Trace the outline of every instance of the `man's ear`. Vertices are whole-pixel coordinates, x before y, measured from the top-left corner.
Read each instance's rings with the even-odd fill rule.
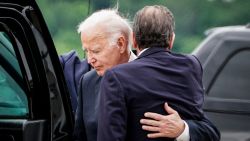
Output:
[[[136,40],[136,35],[134,33],[132,34],[133,46],[136,51],[137,56],[141,51]]]
[[[172,49],[174,42],[175,38],[175,34],[174,31],[171,35],[170,39],[169,40],[169,49]]]
[[[119,46],[120,53],[124,53],[127,49],[127,43],[124,37],[125,36],[122,36],[118,38],[117,42],[118,48]]]
[[[132,33],[132,40],[134,49],[138,50],[136,49],[138,49],[138,45],[136,41],[136,38],[134,33]]]

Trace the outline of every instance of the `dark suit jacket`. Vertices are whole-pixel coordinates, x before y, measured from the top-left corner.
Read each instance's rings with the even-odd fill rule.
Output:
[[[168,102],[171,107],[178,111],[179,115],[185,120],[192,120],[203,121],[214,129],[215,140],[219,140],[219,135],[218,131],[205,117],[202,110],[203,98],[204,100],[202,81],[202,68],[197,59],[192,56],[183,55],[171,53],[162,48],[153,47],[155,48],[150,48],[141,54],[135,61],[117,66],[106,72],[101,84],[100,101],[98,124],[98,141],[150,141],[155,140],[159,141],[174,140],[165,138],[151,139],[147,138],[147,132],[141,129],[140,119],[144,117],[143,114],[146,112],[154,112],[162,114],[167,114],[164,110],[164,102]],[[205,138],[199,136],[206,131],[205,126],[196,126],[196,122],[192,121],[187,121],[191,129],[197,132],[190,131],[191,140],[195,140],[200,141]],[[206,134],[207,138],[212,134]]]
[[[101,77],[97,75],[96,71],[92,70],[84,75],[85,76],[81,78],[80,83],[79,91],[78,104],[77,111],[75,117],[75,126],[74,133],[75,141],[96,141],[97,139],[97,117],[98,111],[97,109],[99,105],[99,97],[100,97],[99,93],[100,83]]]
[[[90,71],[91,68],[86,59],[80,60],[76,52],[75,51],[71,51],[67,53],[60,56],[59,55],[59,59],[63,69],[66,82],[69,90],[72,107],[74,113],[75,113],[77,105],[77,93],[79,82],[80,79],[82,75],[89,71]]]

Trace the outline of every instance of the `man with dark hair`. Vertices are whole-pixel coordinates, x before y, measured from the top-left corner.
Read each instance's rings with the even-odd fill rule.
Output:
[[[152,47],[156,47],[165,48],[168,50],[170,50],[172,46],[173,40],[174,42],[174,30],[175,26],[173,14],[166,7],[160,6],[156,6],[150,7],[150,6],[144,8],[136,13],[134,20],[133,31],[135,39],[134,42],[136,43],[134,47],[136,48],[138,52],[146,48]]]
[[[133,44],[139,55],[137,59],[129,63],[118,65],[106,71],[102,79],[100,91],[100,102],[98,116],[98,141],[140,141],[155,140],[159,141],[174,140],[188,128],[188,140],[194,141],[219,140],[220,136],[219,132],[213,124],[207,119],[202,110],[203,98],[204,100],[202,81],[202,68],[199,62],[194,56],[177,54],[170,52],[175,38],[174,29],[174,19],[170,10],[162,6],[146,6],[135,14],[133,29]],[[170,128],[173,122],[168,125],[163,122],[162,116],[167,114],[174,115],[173,119],[180,116],[183,120],[179,120],[175,124],[180,128],[171,134],[161,132],[166,128]],[[145,124],[142,126],[138,123],[146,111],[151,111],[144,116],[154,119],[142,119],[140,123]],[[193,121],[200,121],[205,124],[197,124]],[[155,133],[148,135],[148,130]],[[166,111],[162,108],[166,101],[165,107]],[[166,137],[162,138],[153,139],[156,137]],[[216,136],[213,138],[210,136]]]

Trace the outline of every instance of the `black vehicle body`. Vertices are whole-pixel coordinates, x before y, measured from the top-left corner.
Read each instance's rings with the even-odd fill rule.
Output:
[[[14,79],[17,84],[25,94],[24,98],[27,99],[28,103],[26,113],[18,115],[0,115],[0,140],[7,141],[62,141],[71,140],[73,128],[73,117],[67,88],[56,50],[40,11],[34,0],[0,0],[0,31],[3,36],[8,36],[7,39],[11,42],[14,52],[8,52],[16,60],[19,67],[18,69],[15,68],[11,61],[7,60],[11,57],[5,57],[6,53],[0,54],[1,69],[6,71],[10,77]],[[13,105],[6,103],[9,101],[0,101],[2,107],[10,111],[13,109]],[[16,91],[10,85],[6,89],[6,84],[3,84],[1,88],[7,91]],[[2,50],[8,51],[7,42],[5,44],[1,41]],[[16,71],[20,69],[20,73]]]
[[[250,55],[250,26],[248,25],[246,26],[237,26],[221,27],[208,30],[208,36],[193,53],[200,61],[202,65],[204,70],[203,75],[203,84],[205,88],[205,92],[206,94],[205,98],[204,109],[209,118],[219,129],[221,133],[221,141],[250,141],[250,126],[249,122],[250,118],[250,63],[249,59]]]

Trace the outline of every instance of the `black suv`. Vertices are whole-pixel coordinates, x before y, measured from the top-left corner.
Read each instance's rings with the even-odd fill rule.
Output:
[[[248,60],[250,57],[250,25],[245,26],[235,26],[216,28],[207,31],[208,36],[193,53],[194,55],[198,57],[202,65],[204,70],[203,77],[203,85],[204,85],[206,94],[204,108],[208,116],[212,121],[219,129],[221,133],[221,141],[250,141],[250,69],[250,61]]]
[[[60,64],[53,42],[40,12],[34,0],[0,0],[0,141],[69,141],[72,139],[73,123],[73,116],[71,108],[69,95]],[[230,27],[218,28],[210,30],[207,38],[198,48],[194,53],[200,60],[204,68],[204,83],[206,94],[204,109],[209,117],[217,126],[220,129],[223,141],[250,141],[250,125],[248,122],[250,119],[250,61],[248,61],[250,54],[250,29],[244,25],[240,27]]]
[[[0,141],[62,141],[71,140],[73,128],[73,116],[70,103],[69,95],[57,53],[53,44],[53,42],[40,12],[34,0],[1,0],[0,3]]]

